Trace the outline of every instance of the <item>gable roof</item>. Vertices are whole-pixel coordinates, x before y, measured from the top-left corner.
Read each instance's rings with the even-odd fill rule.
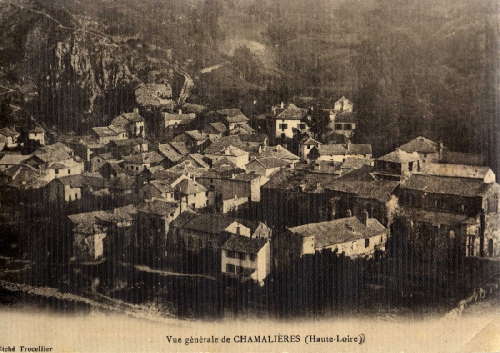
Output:
[[[92,130],[97,136],[102,137],[107,137],[116,136],[120,133],[115,130],[107,126],[103,127],[93,127]]]
[[[439,144],[429,139],[422,136],[420,136],[400,146],[399,149],[409,153],[417,152],[418,153],[435,153],[439,151]]]
[[[175,113],[163,112],[162,114],[165,121],[179,121],[181,125],[182,124],[186,124],[190,122],[196,118],[196,116],[194,113],[176,114]]]
[[[498,184],[494,183],[485,184],[482,180],[453,177],[447,177],[430,175],[414,174],[401,184],[401,188],[415,190],[430,193],[453,195],[468,197],[480,197],[487,193],[492,186]]]
[[[214,129],[212,130],[214,130],[220,133],[225,133],[227,130],[226,126],[223,123],[219,122],[215,122],[207,124]]]
[[[271,169],[283,167],[290,165],[288,164],[290,163],[281,159],[273,157],[266,157],[262,158],[257,158],[249,162],[249,165],[256,164],[260,166],[265,169]]]
[[[25,155],[18,153],[5,153],[0,159],[0,165],[16,165],[21,164],[28,159],[32,157],[32,155]]]
[[[329,246],[366,238],[372,237],[387,231],[387,228],[374,218],[369,218],[367,221],[367,225],[364,225],[356,216],[323,222],[306,224],[300,226],[289,228],[290,231],[304,237],[314,236],[316,249],[320,249]]]
[[[207,190],[204,186],[191,179],[183,179],[178,183],[174,186],[175,191],[179,192],[185,195],[189,195],[199,193],[206,192]]]
[[[376,201],[384,202],[388,201],[394,193],[399,184],[397,181],[381,180],[366,181],[354,180],[343,180],[342,177],[337,179],[326,187],[330,190],[340,192],[352,194],[360,198],[378,200]]]
[[[282,111],[275,117],[276,119],[287,120],[302,120],[307,114],[307,109],[300,108],[296,106],[297,105],[291,103]]]
[[[157,152],[156,151],[152,151],[150,152],[146,152],[133,154],[125,157],[123,159],[125,162],[133,164],[144,164],[159,163],[164,160],[164,157]]]
[[[11,128],[5,127],[0,129],[0,135],[2,135],[8,137],[12,137],[19,136],[20,134],[20,133]]]
[[[318,146],[319,155],[365,155],[372,154],[372,149],[371,144],[322,144]]]
[[[474,166],[458,164],[425,163],[422,166],[420,171],[415,173],[421,174],[441,176],[454,177],[468,178],[475,179],[479,179],[483,180],[488,177],[494,177],[493,171],[489,167],[481,166]]]
[[[263,238],[252,238],[244,236],[231,234],[225,242],[222,247],[223,249],[231,251],[241,252],[249,254],[255,254],[266,244],[266,240]]]
[[[210,233],[215,234],[219,233],[224,232],[227,227],[238,220],[236,219],[219,214],[199,214],[188,221],[183,227],[183,228],[197,231],[205,233]]]
[[[396,149],[396,150],[378,158],[377,159],[377,160],[395,163],[401,163],[413,161],[417,161],[421,159],[417,152],[409,153],[399,149]]]
[[[237,157],[241,156],[248,155],[248,152],[245,151],[232,145],[228,145],[230,146],[221,146],[221,149],[217,150],[214,148],[209,152],[205,151],[206,154],[216,155],[220,155]]]
[[[158,147],[159,152],[169,160],[172,162],[177,162],[181,160],[184,156],[175,149],[171,144],[167,143],[168,144],[160,144]]]
[[[296,155],[289,151],[285,148],[280,145],[275,145],[277,146],[263,146],[258,156],[260,158],[264,158],[273,157],[275,158],[295,161],[297,161],[301,159]]]
[[[153,200],[142,204],[137,207],[138,211],[144,213],[149,213],[161,216],[168,216],[174,212],[179,208],[179,204],[155,199]]]

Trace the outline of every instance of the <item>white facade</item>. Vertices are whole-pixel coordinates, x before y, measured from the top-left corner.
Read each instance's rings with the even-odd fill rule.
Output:
[[[295,119],[275,119],[275,136],[278,138],[283,137],[290,138],[290,139],[294,137],[294,130],[299,130],[302,132],[308,131],[308,127],[306,123],[301,120]]]
[[[226,274],[237,275],[245,271],[253,271],[250,276],[251,279],[262,284],[266,277],[270,274],[271,266],[270,245],[269,241],[267,241],[259,250],[256,254],[251,254],[247,253],[230,251],[223,249],[221,253],[221,272]]]

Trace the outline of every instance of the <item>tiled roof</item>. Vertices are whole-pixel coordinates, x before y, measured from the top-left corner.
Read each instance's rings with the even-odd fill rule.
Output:
[[[266,240],[262,238],[253,238],[231,234],[225,242],[222,247],[225,250],[241,252],[249,254],[255,254],[266,244]]]
[[[203,112],[207,110],[207,107],[203,105],[190,103],[185,103],[182,108],[188,112],[189,113],[194,113],[198,114]]]
[[[0,135],[2,135],[8,137],[13,137],[21,135],[16,131],[13,129],[6,127],[1,129],[0,130]]]
[[[456,177],[478,179],[483,179],[494,172],[488,167],[482,166],[475,166],[456,164],[426,163],[422,165],[421,170],[416,173],[421,174],[441,176]]]
[[[271,157],[267,157],[263,158],[258,158],[252,161],[250,161],[249,165],[256,163],[257,164],[266,169],[272,169],[277,168],[284,167],[289,165],[289,162],[285,161],[282,159]]]
[[[318,249],[333,245],[371,237],[387,231],[387,229],[377,220],[373,218],[369,218],[367,221],[367,225],[365,225],[356,217],[349,217],[325,222],[313,223],[290,228],[290,231],[305,237],[310,236],[314,236],[315,240],[315,248]]]
[[[365,199],[372,199],[384,202],[388,201],[400,183],[396,181],[380,180],[367,181],[347,180],[343,180],[343,178],[339,178],[334,182],[325,187],[330,190],[340,192],[352,194]]]
[[[33,155],[25,155],[18,153],[5,153],[0,159],[0,165],[14,165],[21,164],[32,156]]]
[[[285,109],[276,116],[276,119],[289,120],[302,120],[307,114],[307,109],[298,108],[297,106],[293,104],[289,104]]]
[[[168,144],[160,144],[158,150],[159,148],[159,152],[163,155],[169,160],[173,162],[177,162],[181,160],[184,156],[178,152],[171,145],[167,143]]]
[[[214,130],[220,133],[225,133],[227,130],[226,126],[223,123],[219,122],[214,122],[209,124]]]
[[[236,108],[228,108],[226,109],[221,109],[216,111],[218,114],[226,117],[230,117],[234,116],[243,115],[242,111],[240,109]]]
[[[434,153],[439,151],[439,144],[431,140],[421,136],[420,136],[402,145],[398,148],[406,152],[411,153],[415,152],[420,153]]]
[[[444,225],[471,224],[477,223],[477,219],[463,215],[450,213],[429,211],[420,209],[405,208],[401,208],[402,214],[410,216],[413,221],[418,222],[427,223],[435,225],[441,224]]]
[[[223,119],[227,122],[230,123],[244,123],[248,121],[249,120],[243,113],[237,115],[231,116],[227,116]]]
[[[156,151],[152,151],[150,152],[138,153],[127,156],[123,158],[125,162],[135,164],[146,164],[159,163],[164,160],[164,157],[157,152]]]
[[[137,208],[139,212],[150,213],[161,216],[168,216],[176,211],[179,207],[177,203],[168,202],[160,200],[153,200],[142,204]]]
[[[378,158],[377,160],[396,163],[401,163],[420,160],[420,157],[417,152],[409,153],[399,149],[396,149],[396,150]]]
[[[200,154],[196,153],[192,153],[184,157],[186,159],[190,159],[195,162],[197,167],[205,169],[211,168],[210,167],[206,161],[204,160],[204,156]]]
[[[258,157],[261,158],[267,158],[271,157],[280,159],[296,161],[300,160],[300,158],[280,145],[276,145],[278,146],[266,146],[262,147]]]
[[[453,195],[468,197],[475,197],[484,195],[493,185],[499,185],[494,183],[486,184],[481,180],[452,177],[447,177],[427,175],[412,174],[405,182],[401,184],[401,188],[415,190],[430,193]]]
[[[318,150],[321,155],[367,155],[372,153],[372,149],[370,144],[323,144],[318,146]]]
[[[186,124],[190,122],[196,118],[196,115],[193,113],[181,114],[177,114],[165,112],[163,112],[163,118],[167,121],[178,121],[182,124]]]
[[[183,226],[183,228],[197,231],[205,233],[210,233],[215,234],[219,233],[224,232],[227,227],[231,224],[237,220],[233,218],[218,214],[200,214],[193,218]]]
[[[208,135],[201,132],[197,130],[191,130],[189,131],[185,131],[184,134],[188,135],[188,136],[197,141],[204,141],[208,139]]]
[[[174,186],[175,191],[179,192],[185,195],[189,195],[204,192],[208,191],[207,190],[204,186],[191,179],[184,179],[178,183]]]
[[[220,155],[237,157],[241,156],[248,155],[248,152],[231,145],[230,145],[226,147],[222,147],[219,150],[211,149],[211,152],[207,152],[207,150],[205,150],[205,154]]]
[[[118,135],[118,133],[114,130],[113,130],[106,126],[107,127],[93,127],[92,129],[99,137],[114,136]]]
[[[190,152],[185,143],[183,142],[177,142],[173,141],[169,143],[177,152],[183,155],[186,155],[190,153]]]

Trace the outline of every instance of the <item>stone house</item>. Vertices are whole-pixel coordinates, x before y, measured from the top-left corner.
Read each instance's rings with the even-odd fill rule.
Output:
[[[47,202],[62,204],[79,200],[85,197],[85,195],[89,195],[93,192],[105,189],[107,189],[107,184],[104,178],[92,175],[86,175],[83,174],[79,175],[70,175],[52,180],[47,186]]]
[[[0,136],[1,134],[4,138],[5,142],[5,147],[8,149],[13,149],[18,147],[19,145],[19,141],[20,133],[18,132],[14,129],[7,127],[0,129]]]
[[[38,126],[36,126],[28,131],[28,140],[30,141],[34,141],[40,144],[41,146],[45,145],[45,131],[42,127]]]
[[[177,202],[179,202],[181,209],[184,210],[188,208],[196,209],[200,208],[204,208],[208,206],[208,192],[206,188],[202,185],[195,181],[191,179],[183,179],[174,185],[174,197]]]
[[[483,179],[473,178],[438,176],[432,175],[414,174],[401,184],[398,195],[403,215],[409,225],[410,233],[414,238],[423,233],[435,234],[444,239],[454,241],[456,246],[461,247],[465,256],[496,256],[500,254],[498,243],[500,239],[500,233],[497,222],[498,214],[498,203],[500,191],[500,186],[494,182],[485,183]]]
[[[319,157],[316,161],[327,161],[343,163],[348,158],[353,158],[372,159],[372,149],[370,144],[354,144],[348,143],[346,144],[320,144],[317,148],[319,153]]]
[[[165,158],[162,155],[155,151],[139,153],[123,157],[123,168],[129,172],[135,175],[139,174],[145,169],[150,169],[153,167],[162,165]]]
[[[318,148],[318,147],[321,143],[313,138],[309,136],[307,136],[302,140],[300,141],[299,148],[299,155],[303,160],[307,160],[309,152],[314,148]]]
[[[271,248],[269,240],[263,238],[243,236],[239,235],[229,234],[227,239],[221,247],[221,272],[226,275],[239,278],[242,280],[249,279],[262,284],[271,271]]]
[[[247,172],[256,174],[265,177],[269,177],[278,171],[282,168],[286,168],[292,165],[289,161],[284,160],[273,157],[266,157],[262,158],[256,158],[252,160],[246,165],[245,169]]]
[[[420,170],[423,163],[422,157],[417,152],[409,153],[399,149],[396,150],[385,155],[375,159],[375,169],[374,174],[383,179],[394,180],[402,180],[406,178],[416,171]]]
[[[176,203],[153,199],[153,200],[142,204],[137,207],[138,215],[137,237],[135,241],[135,246],[140,249],[145,253],[152,255],[156,257],[161,257],[166,255],[167,241],[167,237],[170,230],[171,223],[180,215],[180,205]]]
[[[219,150],[210,149],[207,153],[205,150],[205,156],[213,161],[212,163],[216,162],[221,159],[226,159],[233,163],[237,168],[244,169],[247,164],[248,164],[249,160],[249,153],[245,151],[231,145]]]
[[[145,138],[145,122],[143,117],[139,113],[138,108],[134,108],[133,112],[123,113],[118,116],[112,120],[109,126],[111,129],[116,130],[120,129],[120,131],[125,130],[127,138],[139,138],[137,137]]]
[[[408,153],[417,153],[419,156],[422,163],[433,162],[440,162],[444,148],[443,145],[421,136],[420,136],[400,146],[399,149]]]
[[[165,133],[172,131],[176,131],[176,129],[181,128],[193,122],[196,118],[196,114],[192,113],[183,113],[182,110],[179,110],[178,113],[174,113],[162,112],[161,114],[162,116],[160,129]]]
[[[366,213],[363,218],[351,217],[316,223],[311,223],[289,228],[288,231],[273,238],[273,255],[277,268],[282,268],[297,260],[304,255],[311,255],[325,250],[336,251],[340,254],[353,258],[360,257],[372,257],[376,251],[385,251],[385,244],[388,239],[388,229],[375,219],[369,218]]]
[[[286,138],[291,139],[299,132],[303,133],[309,130],[306,119],[308,113],[307,109],[300,108],[293,104],[289,104],[285,109],[283,103],[280,109],[275,110],[276,114],[273,118],[274,122],[273,127],[274,137],[284,139]]]

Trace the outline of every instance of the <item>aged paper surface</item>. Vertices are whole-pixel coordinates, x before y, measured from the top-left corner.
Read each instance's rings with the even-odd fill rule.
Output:
[[[499,1],[487,0],[0,0],[0,352],[426,352],[500,352],[500,254],[499,41]]]

